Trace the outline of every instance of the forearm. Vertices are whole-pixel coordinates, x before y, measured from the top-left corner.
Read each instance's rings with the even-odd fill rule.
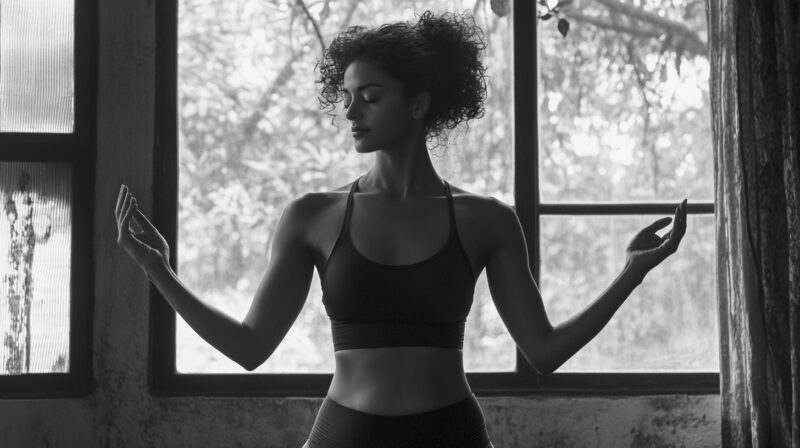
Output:
[[[557,325],[549,335],[547,339],[545,352],[549,354],[547,363],[550,371],[554,371],[569,359],[598,334],[633,291],[644,280],[644,274],[631,270],[627,265],[605,291],[590,304],[569,319]]]
[[[170,267],[164,263],[159,263],[148,267],[144,270],[148,278],[156,287],[172,307],[187,323],[197,334],[227,357],[249,370],[253,370],[253,348],[251,336],[247,328],[239,321],[198,299],[180,280]]]

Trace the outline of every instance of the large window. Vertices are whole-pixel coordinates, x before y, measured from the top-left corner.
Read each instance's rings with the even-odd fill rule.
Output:
[[[0,327],[3,336],[0,351],[0,396],[86,395],[90,390],[90,326],[92,266],[91,239],[94,144],[94,25],[91,21],[94,2],[12,0],[3,2],[0,11],[0,198],[3,212],[0,216]]]
[[[564,39],[552,21],[536,23],[533,3],[452,0],[401,2],[344,0],[312,2],[239,0],[234,2],[178,1],[159,10],[161,118],[178,117],[162,129],[157,191],[172,192],[156,207],[156,223],[175,249],[173,265],[184,283],[203,300],[238,318],[244,317],[267,264],[271,237],[284,204],[306,192],[332,190],[351,181],[368,168],[372,157],[355,154],[341,107],[333,119],[317,108],[314,61],[339,30],[348,25],[372,26],[390,21],[413,20],[424,10],[471,10],[485,32],[488,93],[485,116],[451,133],[447,146],[433,149],[435,167],[448,181],[464,189],[514,204],[526,232],[532,267],[552,323],[562,322],[600,294],[623,266],[625,245],[640,228],[663,215],[671,216],[678,201],[690,198],[689,232],[678,253],[646,279],[599,337],[553,375],[540,378],[518,351],[491,301],[484,270],[479,277],[465,335],[464,364],[475,392],[520,393],[537,389],[712,390],[717,387],[716,298],[713,279],[713,204],[700,202],[713,198],[706,55],[664,42],[657,32],[670,17],[688,36],[705,32],[705,20],[682,20],[689,5],[624,6],[613,2],[590,3],[580,11],[565,11],[572,28]],[[254,372],[246,372],[196,335],[153,289],[156,314],[155,340],[172,342],[155,345],[156,389],[165,393],[324,395],[335,365],[329,325],[316,270],[308,299],[292,329],[269,359]],[[612,386],[624,377],[624,387]]]
[[[559,370],[587,372],[634,372],[718,371],[718,342],[713,208],[713,171],[705,10],[705,2],[685,1],[651,2],[585,1],[580,11],[567,11],[572,26],[564,39],[552,21],[539,26],[538,144],[539,235],[541,286],[548,314],[554,322],[561,322],[594,299],[623,268],[626,245],[637,231],[663,216],[673,216],[675,206],[686,197],[690,201],[687,232],[678,252],[654,270],[620,309],[605,329]]]

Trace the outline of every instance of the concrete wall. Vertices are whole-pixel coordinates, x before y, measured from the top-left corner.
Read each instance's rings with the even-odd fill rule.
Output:
[[[147,391],[148,280],[116,244],[116,229],[113,211],[120,183],[129,185],[144,212],[152,216],[152,153],[154,134],[155,1],[103,0],[99,2],[99,63],[98,144],[94,254],[97,261],[94,320],[94,370],[97,381],[96,394],[83,398],[20,400],[0,400],[0,445],[6,448],[55,447],[300,447],[307,436],[322,400],[318,398],[155,398]],[[659,446],[720,447],[720,396],[618,397],[576,398],[572,397],[480,398],[495,447],[541,446],[646,447]]]

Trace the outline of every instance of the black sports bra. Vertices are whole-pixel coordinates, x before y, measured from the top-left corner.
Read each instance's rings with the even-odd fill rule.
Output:
[[[334,351],[349,349],[394,346],[431,346],[462,349],[465,322],[471,308],[476,280],[469,261],[457,234],[453,203],[449,185],[445,180],[445,189],[448,201],[450,228],[448,240],[440,250],[425,260],[406,265],[388,265],[368,260],[357,251],[350,238],[349,223],[352,211],[353,195],[357,188],[361,177],[352,184],[347,200],[344,222],[338,238],[321,274],[322,300],[331,322]]]

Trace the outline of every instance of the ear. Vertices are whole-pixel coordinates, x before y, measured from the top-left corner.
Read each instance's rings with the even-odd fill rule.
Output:
[[[412,102],[412,117],[415,119],[422,119],[427,113],[430,107],[430,96],[427,92],[423,91],[416,95]]]

